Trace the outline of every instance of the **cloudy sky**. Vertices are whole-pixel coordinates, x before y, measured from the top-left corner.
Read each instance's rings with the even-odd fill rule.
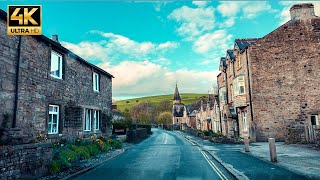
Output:
[[[235,38],[253,38],[262,37],[289,20],[289,7],[296,2],[284,1],[280,2],[262,1],[236,1],[232,2],[220,1],[148,2],[143,1],[111,2],[65,2],[61,1],[57,2],[42,1],[43,21],[43,33],[50,38],[52,34],[58,34],[60,42],[66,47],[88,61],[101,67],[115,76],[113,80],[113,98],[118,99],[173,93],[176,80],[182,93],[207,93],[215,82],[218,71],[218,65],[220,57],[225,56],[226,50],[232,48]],[[320,2],[314,2],[316,9],[316,14],[320,15]],[[0,7],[6,10],[6,6],[13,3],[5,0]],[[39,1],[28,1],[28,4],[39,4]],[[21,1],[14,1],[18,4],[26,4]]]

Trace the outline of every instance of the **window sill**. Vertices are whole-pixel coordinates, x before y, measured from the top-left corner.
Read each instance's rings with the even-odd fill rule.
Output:
[[[50,74],[50,77],[54,79],[62,80],[63,78],[61,76],[61,78],[57,76],[54,76]]]

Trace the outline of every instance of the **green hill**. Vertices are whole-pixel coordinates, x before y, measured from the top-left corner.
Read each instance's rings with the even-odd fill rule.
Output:
[[[168,95],[150,96],[146,97],[136,98],[118,101],[115,103],[118,107],[118,109],[122,111],[123,110],[126,108],[130,109],[133,106],[141,102],[149,101],[150,102],[154,105],[160,104],[158,103],[165,100],[173,101],[173,94],[170,94]],[[182,103],[186,104],[184,105],[190,104],[199,100],[200,100],[200,98],[204,96],[205,96],[206,98],[207,94],[203,94],[185,93],[180,94],[180,95],[182,99]]]

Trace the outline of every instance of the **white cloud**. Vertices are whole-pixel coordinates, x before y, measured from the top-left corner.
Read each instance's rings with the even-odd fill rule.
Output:
[[[241,11],[241,17],[243,18],[250,19],[254,18],[259,15],[260,15],[264,12],[271,12],[271,13],[275,12],[275,11],[267,1],[222,1],[218,7],[217,8],[217,9],[223,17],[231,17],[235,18]],[[229,19],[229,24],[231,24],[230,21]]]
[[[207,1],[192,1],[193,4],[199,7],[206,7],[209,2]]]
[[[286,1],[282,1],[278,3],[283,6],[284,6],[281,11],[279,15],[278,16],[280,20],[280,22],[279,24],[281,25],[285,23],[290,20],[290,11],[289,11],[292,5],[300,3],[312,3],[314,5],[315,13],[316,16],[320,16],[320,2],[318,1]]]
[[[119,64],[115,66],[111,66],[103,63],[98,66],[106,70],[115,76],[115,79],[113,79],[113,92],[114,96],[118,98],[130,96],[143,96],[147,95],[168,94],[174,92],[174,83],[177,79],[179,86],[180,92],[191,93],[203,93],[207,92],[215,81],[215,77],[216,77],[219,71],[202,71],[188,70],[184,69],[175,71],[170,70],[160,65],[153,63],[149,61],[138,62],[132,61],[124,61]]]
[[[230,47],[231,47],[230,43],[232,43],[232,35],[228,35],[226,31],[227,30],[218,30],[212,33],[207,33],[201,36],[194,42],[193,47],[194,51],[198,53],[219,52],[224,52]]]
[[[199,63],[199,64],[204,65],[206,65],[214,63],[214,61],[210,60],[204,60]]]
[[[102,61],[110,61],[110,59],[116,59],[124,56],[129,59],[144,59],[150,56],[154,57],[160,57],[167,52],[178,47],[180,43],[168,41],[163,43],[158,44],[150,42],[138,42],[130,39],[124,36],[111,33],[106,33],[99,31],[93,30],[95,31],[89,31],[94,34],[98,34],[104,37],[106,39],[99,41],[95,42],[85,41],[75,44],[67,42],[62,42],[63,47],[64,46],[85,59],[88,59]]]
[[[109,60],[108,59],[107,57],[108,51],[109,50],[104,47],[105,43],[104,41],[96,42],[91,42],[85,41],[77,44],[75,44],[67,42],[61,42],[62,45],[76,54],[85,59],[90,59],[88,58],[95,59],[99,59],[105,61]]]
[[[191,8],[187,6],[182,6],[182,7],[175,9],[168,17],[168,18],[176,21],[180,24],[179,25],[176,30],[177,33],[181,36],[186,38],[186,40],[192,40],[193,38],[194,37],[199,35],[206,31],[212,30],[214,28],[215,24],[215,20],[214,11],[213,7],[209,7],[205,8],[206,7]]]
[[[228,17],[226,20],[219,24],[219,27],[224,28],[232,27],[235,23],[235,17]]]

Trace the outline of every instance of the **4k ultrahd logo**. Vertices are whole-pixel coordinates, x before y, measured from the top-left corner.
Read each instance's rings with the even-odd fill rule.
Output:
[[[29,6],[23,5],[10,5],[8,6],[7,29],[8,35],[41,35],[42,33],[42,17],[41,6],[39,5],[27,5]]]

